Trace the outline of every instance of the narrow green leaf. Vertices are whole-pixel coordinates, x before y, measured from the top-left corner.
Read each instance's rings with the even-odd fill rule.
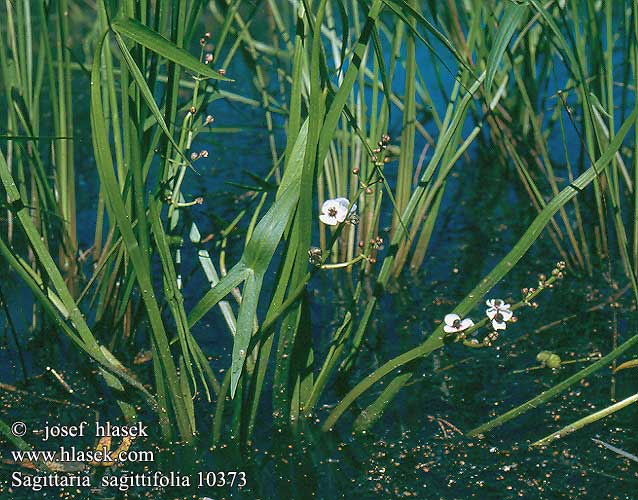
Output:
[[[212,69],[208,65],[204,64],[184,49],[180,48],[156,32],[134,19],[128,18],[119,18],[112,22],[111,27],[117,33],[125,36],[154,52],[196,74],[223,81],[234,81]]]
[[[366,23],[359,37],[352,56],[351,61],[342,83],[335,95],[325,116],[324,124],[321,128],[317,158],[317,163],[321,165],[323,163],[338,124],[339,119],[359,73],[362,59],[367,48],[369,39],[374,28],[375,23],[383,8],[383,0],[374,0],[371,5],[367,15]]]
[[[514,33],[527,13],[527,6],[510,3],[506,8],[498,28],[495,40],[487,59],[486,69],[487,73],[485,87],[489,97],[491,88],[497,70],[500,64],[506,49]]]
[[[235,336],[232,355],[231,374],[231,398],[234,398],[246,358],[251,337],[253,332],[254,320],[256,314],[259,297],[263,281],[263,275],[249,270],[242,292],[242,301],[237,320],[237,332]]]
[[[176,150],[190,166],[190,161],[182,155],[182,150],[176,142],[170,132],[162,114],[148,85],[141,71],[130,54],[123,39],[116,32],[115,38],[128,68],[132,75],[147,105],[151,111],[157,123]]]
[[[615,359],[630,348],[638,343],[638,335],[634,335],[615,349],[589,366],[583,369],[528,401],[485,423],[471,430],[467,434],[470,438],[486,432],[548,401],[574,384],[598,370],[606,367]]]
[[[240,261],[238,264],[231,268],[229,272],[219,280],[217,284],[207,292],[193,308],[188,317],[189,327],[192,327],[196,323],[213,307],[231,292],[231,290],[238,286],[247,278],[248,272],[243,262]]]
[[[181,397],[182,389],[179,385],[176,368],[171,352],[159,305],[155,296],[148,257],[142,251],[133,229],[130,215],[127,210],[115,174],[112,155],[110,150],[109,135],[104,114],[101,87],[101,55],[107,32],[101,38],[96,48],[91,73],[91,105],[90,112],[93,146],[98,174],[113,216],[128,252],[148,315],[153,334],[153,342],[156,349],[153,366],[161,368],[156,373],[161,373],[161,377],[165,378],[167,394],[170,398],[170,405],[174,410],[177,423],[182,438],[187,441],[192,441],[194,430],[190,425],[185,404]]]
[[[593,181],[608,165],[620,148],[625,137],[638,118],[638,107],[635,107],[616,135],[600,158],[582,174],[549,202],[506,256],[493,268],[452,312],[464,316],[481,301],[487,292],[515,266],[540,235],[543,230],[560,208],[564,206]],[[443,346],[443,327],[440,326],[420,345],[388,361],[357,384],[339,403],[328,416],[321,428],[325,431],[331,429],[339,418],[354,401],[376,383],[393,371],[419,358],[427,356],[433,351]]]
[[[257,225],[240,261],[229,271],[227,275],[198,302],[189,315],[189,323],[191,327],[234,288],[247,278],[249,269],[254,272],[264,274],[279,242],[298,199],[299,193],[299,185],[308,129],[307,119],[299,133],[278,190],[275,202]]]
[[[465,57],[461,55],[453,43],[419,12],[407,3],[406,0],[383,0],[386,5],[399,17],[405,22],[408,27],[428,48],[433,56],[438,59],[445,68],[452,74],[455,74],[448,65],[446,61],[424,36],[411,26],[407,15],[414,17],[418,24],[422,26],[436,38],[452,53],[459,64],[471,74],[473,74],[473,70],[469,65]]]
[[[628,406],[638,402],[638,393],[585,417],[578,420],[568,425],[546,437],[531,444],[532,447],[544,446],[555,440],[560,439],[586,426],[610,415]]]

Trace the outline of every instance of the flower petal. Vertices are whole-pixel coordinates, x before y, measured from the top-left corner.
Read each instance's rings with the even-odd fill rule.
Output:
[[[490,320],[493,320],[497,313],[498,313],[498,309],[492,307],[486,310],[486,314]]]
[[[348,214],[346,209],[340,206],[337,208],[337,212],[334,217],[339,223],[343,222],[346,218]]]
[[[469,318],[466,318],[461,321],[461,323],[459,329],[459,330],[463,331],[475,325],[474,324],[473,320]]]
[[[446,324],[443,328],[446,333],[453,333],[458,331],[457,328],[454,327]]]
[[[486,304],[488,307],[493,308],[494,306],[494,299],[488,299],[486,302]]]
[[[511,304],[505,303],[504,303],[499,307],[502,309],[509,309],[511,306]]]
[[[513,312],[508,309],[500,309],[500,311],[499,311],[505,321],[509,321],[512,317],[513,316]]]
[[[346,198],[340,197],[333,200],[335,203],[342,206],[346,209],[349,207],[350,203],[350,201]]]
[[[325,201],[324,201],[322,205],[321,212],[323,213],[327,213],[330,208],[336,208],[336,205],[335,200],[329,199]]]
[[[338,223],[337,219],[326,214],[321,214],[319,217],[320,221],[327,225],[334,226]]]
[[[495,331],[496,330],[505,330],[507,326],[505,322],[499,322],[496,320],[492,320],[492,325]]]
[[[455,321],[460,320],[460,316],[456,314],[452,313],[449,313],[451,314],[447,314],[444,318],[444,321],[447,325],[452,326]]]

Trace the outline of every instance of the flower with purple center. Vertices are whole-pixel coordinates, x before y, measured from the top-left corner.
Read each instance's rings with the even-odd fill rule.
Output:
[[[327,199],[322,205],[321,212],[319,217],[320,221],[327,225],[335,226],[343,222],[348,218],[352,216],[356,210],[357,206],[354,203],[350,208],[350,201],[346,198]]]
[[[487,317],[491,320],[494,330],[502,330],[506,329],[506,322],[512,319],[513,313],[510,309],[511,305],[500,299],[490,299],[485,302],[488,307],[486,311]]]
[[[446,333],[459,333],[473,326],[474,326],[474,322],[469,318],[461,319],[459,315],[453,313],[445,315],[444,320],[445,324],[443,328]]]

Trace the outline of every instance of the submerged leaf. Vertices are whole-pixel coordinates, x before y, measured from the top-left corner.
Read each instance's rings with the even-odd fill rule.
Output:
[[[556,354],[549,351],[542,351],[536,356],[537,361],[541,363],[542,365],[552,369],[559,368],[561,365],[561,358]]]
[[[619,371],[630,368],[638,368],[638,357],[637,359],[633,359],[620,364],[614,369],[612,373],[616,373]]]

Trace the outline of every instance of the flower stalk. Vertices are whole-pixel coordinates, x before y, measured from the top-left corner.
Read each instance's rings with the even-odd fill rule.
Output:
[[[445,324],[443,330],[455,342],[462,342],[464,346],[474,349],[479,348],[491,347],[498,338],[498,330],[505,330],[508,322],[517,322],[517,317],[512,313],[524,306],[536,309],[538,305],[534,300],[542,291],[553,288],[556,281],[563,278],[566,265],[562,260],[556,264],[549,278],[542,274],[539,277],[538,287],[530,288],[524,288],[522,292],[523,296],[521,300],[512,305],[500,299],[489,299],[485,302],[488,307],[485,317],[476,323],[468,318],[462,320],[458,315],[453,313],[446,315],[444,320]],[[491,328],[482,340],[467,338],[472,334],[490,323]]]

